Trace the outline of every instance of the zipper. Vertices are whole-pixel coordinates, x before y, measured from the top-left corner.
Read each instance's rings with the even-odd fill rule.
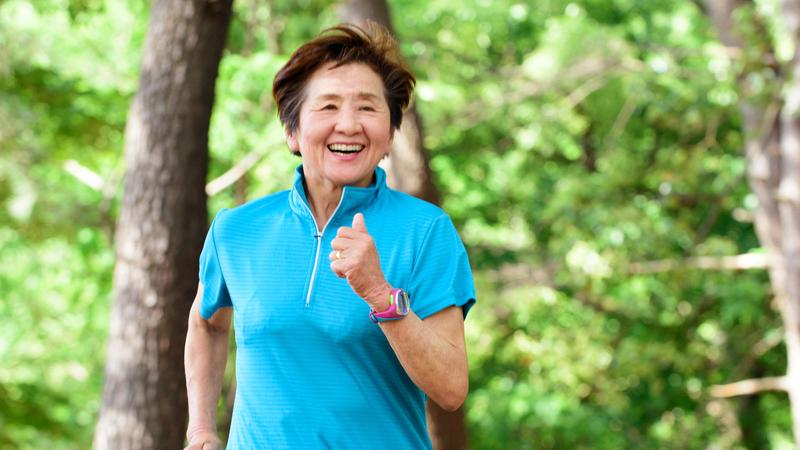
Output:
[[[316,231],[315,237],[317,241],[313,270],[309,282],[307,294],[305,301],[305,307],[309,307],[314,285],[314,283],[318,266],[322,240],[326,228],[333,220],[337,211],[342,204],[347,190],[344,186],[339,202],[322,231],[319,231],[319,228],[315,218],[308,205],[305,205],[314,223],[315,233]]]

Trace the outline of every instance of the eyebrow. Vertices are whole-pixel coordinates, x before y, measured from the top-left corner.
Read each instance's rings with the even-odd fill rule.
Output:
[[[363,91],[356,94],[357,99],[375,100],[379,100],[381,97],[369,92]],[[331,94],[324,94],[317,97],[317,100],[341,100],[342,96],[338,94],[329,93]]]

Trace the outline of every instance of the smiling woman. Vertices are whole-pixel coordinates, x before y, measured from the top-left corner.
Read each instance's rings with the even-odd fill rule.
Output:
[[[386,187],[386,175],[377,165],[390,151],[393,134],[399,127],[414,84],[413,75],[399,62],[396,45],[386,30],[375,25],[365,30],[346,24],[327,31],[298,49],[275,77],[273,91],[289,148],[302,157],[292,188],[219,213],[209,230],[200,260],[200,283],[191,314],[185,354],[190,417],[187,435],[191,449],[218,449],[214,416],[221,385],[232,313],[236,313],[237,391],[228,448],[431,448],[425,422],[426,395],[446,410],[455,410],[463,403],[469,386],[463,320],[476,298],[467,254],[448,216],[436,206]],[[331,263],[323,264],[325,252]]]

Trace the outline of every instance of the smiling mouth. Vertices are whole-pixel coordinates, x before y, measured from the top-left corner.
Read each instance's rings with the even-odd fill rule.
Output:
[[[331,151],[337,153],[346,154],[350,154],[357,153],[363,150],[365,147],[364,145],[356,144],[331,144],[326,147]]]

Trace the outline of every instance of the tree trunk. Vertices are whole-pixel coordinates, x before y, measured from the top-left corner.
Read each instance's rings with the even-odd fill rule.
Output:
[[[742,95],[741,109],[745,134],[749,184],[759,200],[755,221],[755,229],[760,242],[773,258],[769,271],[771,285],[782,317],[787,355],[786,389],[790,399],[795,443],[800,446],[800,263],[800,168],[800,66],[800,3],[796,0],[783,0],[783,17],[795,46],[795,54],[790,65],[785,71],[789,75],[785,93],[768,106],[760,105],[748,97],[747,73],[739,76]],[[706,4],[709,15],[724,45],[744,51],[745,44],[735,33],[734,10],[748,2],[741,0],[709,0]],[[776,67],[776,80],[781,78],[781,69]]]
[[[197,284],[198,257],[207,227],[206,197],[204,188],[208,165],[208,129],[214,98],[215,82],[231,16],[232,0],[156,0],[154,4],[143,55],[139,88],[131,106],[126,129],[125,150],[127,169],[116,239],[116,264],[114,278],[114,294],[106,362],[103,401],[93,445],[96,450],[159,449],[175,450],[183,446],[187,407],[183,365],[183,351],[189,310]]]
[[[389,185],[394,188],[435,204],[440,204],[440,195],[434,183],[429,165],[419,118],[411,100],[413,105],[405,112],[400,130],[395,135],[391,155],[384,164],[387,171]],[[467,448],[467,437],[463,407],[452,413],[445,411],[432,401],[428,400],[426,406],[428,429],[434,450],[455,450]],[[340,7],[339,16],[342,21],[362,26],[369,20],[379,23],[395,34],[392,25],[387,0],[345,0]]]
[[[782,232],[782,257],[781,262],[784,272],[785,299],[780,303],[788,361],[787,368],[788,393],[791,404],[795,443],[800,447],[800,116],[800,0],[783,0],[783,17],[795,47],[795,52],[788,73],[784,103],[780,116],[780,133],[781,179],[777,192]]]
[[[405,113],[400,130],[395,134],[393,146],[390,157],[382,163],[387,172],[388,184],[393,188],[438,205],[440,200],[439,193],[434,183],[428,161],[427,153],[424,147],[423,134],[421,128],[421,123],[412,99],[411,105]],[[395,34],[391,22],[389,9],[386,0],[345,0],[340,7],[339,16],[342,21],[362,26],[369,20],[379,23]]]

